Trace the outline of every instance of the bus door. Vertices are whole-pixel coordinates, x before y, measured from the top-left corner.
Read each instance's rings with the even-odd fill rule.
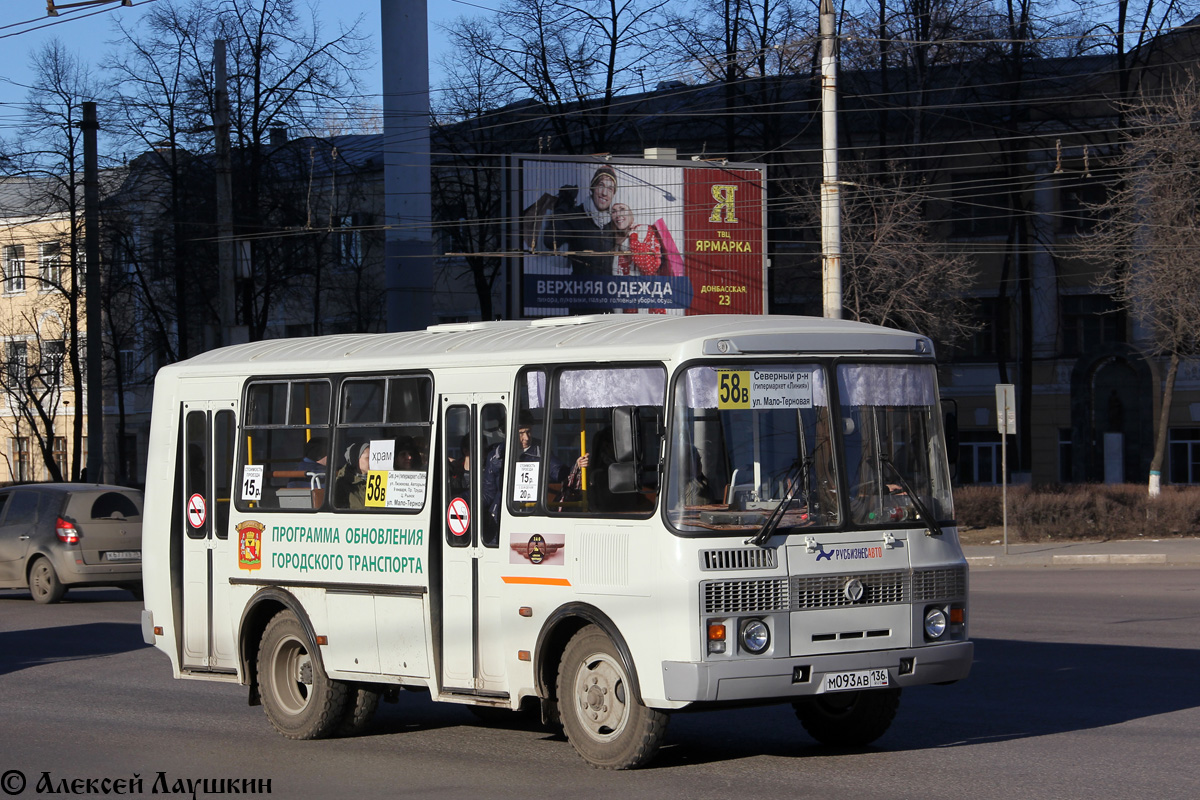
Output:
[[[441,513],[443,513],[441,626],[442,684],[447,690],[485,694],[500,694],[505,686],[500,633],[499,594],[500,574],[507,550],[502,551],[500,523],[503,494],[505,439],[507,432],[507,394],[443,394],[441,398],[441,450],[444,460]]]
[[[176,501],[183,514],[176,514],[176,524],[183,529],[173,534],[182,538],[183,574],[183,665],[186,669],[236,672],[236,646],[228,595],[230,587],[228,576],[237,564],[236,539],[230,540],[229,529],[236,419],[236,401],[186,402],[182,404],[181,481]]]

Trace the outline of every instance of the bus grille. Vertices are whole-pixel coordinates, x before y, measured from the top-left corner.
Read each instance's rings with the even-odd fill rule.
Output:
[[[793,578],[793,610],[804,610],[862,605],[886,605],[906,602],[908,571],[889,571],[854,575],[797,576]],[[845,586],[851,579],[856,579],[862,584],[863,592],[857,603],[846,596]]]
[[[967,572],[965,567],[945,568],[914,571],[912,585],[914,602],[965,597]]]
[[[702,583],[705,614],[758,613],[773,611],[795,611],[885,605],[934,600],[966,598],[966,566],[924,570],[899,570],[869,573],[807,576],[753,580],[714,581]],[[851,600],[845,585],[855,579],[862,585],[862,596],[856,601]]]
[[[705,550],[700,552],[701,569],[706,571],[719,570],[764,569],[774,569],[777,565],[777,551],[760,548],[742,548],[738,549],[723,549]]]
[[[787,611],[789,606],[787,578],[777,578],[764,580],[733,581],[711,582],[704,585],[704,606],[706,614],[763,612],[772,611]]]

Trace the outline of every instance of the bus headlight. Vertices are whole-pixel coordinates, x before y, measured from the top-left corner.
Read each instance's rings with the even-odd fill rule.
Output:
[[[927,639],[938,639],[945,633],[947,626],[947,618],[945,613],[941,607],[931,607],[926,610],[924,621],[924,628]]]
[[[740,639],[742,647],[747,651],[753,654],[760,654],[768,649],[770,642],[770,632],[766,623],[759,619],[749,619],[742,623],[740,629]]]

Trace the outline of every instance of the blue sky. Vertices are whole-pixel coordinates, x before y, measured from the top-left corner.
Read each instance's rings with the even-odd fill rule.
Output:
[[[46,0],[0,0],[0,102],[0,133],[18,122],[19,110],[12,105],[23,103],[31,76],[28,68],[29,54],[56,36],[87,63],[97,64],[107,49],[106,42],[112,38],[110,18],[120,14],[125,19],[134,19],[156,0],[136,0],[132,8],[122,7],[117,3],[92,9],[65,11],[57,18],[46,17]],[[374,42],[374,63],[364,76],[368,93],[378,95],[381,91],[381,75],[379,62],[380,2],[409,2],[413,0],[313,0],[327,29],[332,29],[339,20],[347,23],[363,15],[362,29]],[[431,60],[438,54],[441,38],[435,24],[448,22],[457,17],[484,13],[499,0],[428,0]],[[62,0],[63,5],[79,0]],[[310,0],[299,0],[301,6]]]

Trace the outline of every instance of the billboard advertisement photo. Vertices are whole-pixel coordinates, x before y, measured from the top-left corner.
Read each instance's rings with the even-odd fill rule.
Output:
[[[526,317],[589,313],[699,314],[704,313],[764,313],[765,229],[765,172],[755,165],[715,165],[705,162],[688,162],[528,156],[516,158],[516,207],[520,210],[518,238],[519,260],[519,314]]]

